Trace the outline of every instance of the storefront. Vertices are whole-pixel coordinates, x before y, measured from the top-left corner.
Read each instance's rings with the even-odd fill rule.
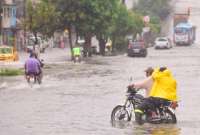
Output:
[[[2,33],[1,31],[2,35],[2,41],[3,43],[1,44],[12,46],[13,44],[14,34],[13,29],[17,28],[16,27],[16,5],[14,4],[4,4],[6,3],[2,4],[2,30],[1,29]]]

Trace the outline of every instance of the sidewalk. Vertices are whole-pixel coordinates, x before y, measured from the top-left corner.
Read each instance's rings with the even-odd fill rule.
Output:
[[[40,55],[40,59],[43,59],[45,64],[56,64],[63,63],[71,60],[70,56],[71,58],[70,49],[68,48],[61,49],[59,48],[47,48],[45,51],[45,53],[41,53]],[[4,62],[0,61],[0,68],[6,68],[4,67],[9,68],[7,67],[12,68],[23,68],[24,64],[26,60],[29,56],[29,53],[23,52],[18,52],[19,56],[19,61],[13,62]]]

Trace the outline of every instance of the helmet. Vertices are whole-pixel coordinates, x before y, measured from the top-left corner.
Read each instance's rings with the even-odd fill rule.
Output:
[[[33,50],[30,55],[30,57],[38,58],[37,57],[37,55]]]

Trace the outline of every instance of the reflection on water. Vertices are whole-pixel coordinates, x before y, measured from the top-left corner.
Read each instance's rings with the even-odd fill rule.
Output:
[[[139,125],[135,126],[134,127],[132,131],[134,132],[130,133],[130,135],[134,135],[132,134],[137,135],[180,135],[181,133],[181,129],[175,125],[163,124],[159,125],[155,124],[157,125],[150,124],[146,124],[142,126]]]
[[[163,124],[157,125],[159,124],[146,124],[142,125],[142,126],[135,123],[131,124],[131,122],[126,122],[128,123],[114,123],[116,124],[112,127],[117,128],[124,129],[128,129],[130,130],[126,130],[125,133],[127,135],[181,135],[181,131],[180,127],[176,126],[178,125]]]

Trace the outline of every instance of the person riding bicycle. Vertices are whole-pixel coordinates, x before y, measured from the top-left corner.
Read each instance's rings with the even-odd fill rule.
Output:
[[[26,61],[24,66],[25,70],[25,75],[27,76],[33,74],[35,76],[37,76],[41,74],[41,66],[39,60],[38,61],[37,56],[33,51],[30,56]]]
[[[139,105],[137,107],[134,111],[135,111],[136,119],[138,122],[142,120],[142,116],[145,110],[152,109],[152,110],[156,110],[155,108],[160,106],[161,105],[168,105],[169,103],[169,101],[177,101],[177,83],[173,76],[172,75],[171,71],[166,67],[159,67],[161,68],[156,68],[153,72],[151,76],[150,76],[142,82],[133,84],[128,87],[133,87],[137,89],[144,88],[144,86],[149,86],[146,84],[150,84],[152,83],[151,89],[148,98],[144,98],[146,99]]]

